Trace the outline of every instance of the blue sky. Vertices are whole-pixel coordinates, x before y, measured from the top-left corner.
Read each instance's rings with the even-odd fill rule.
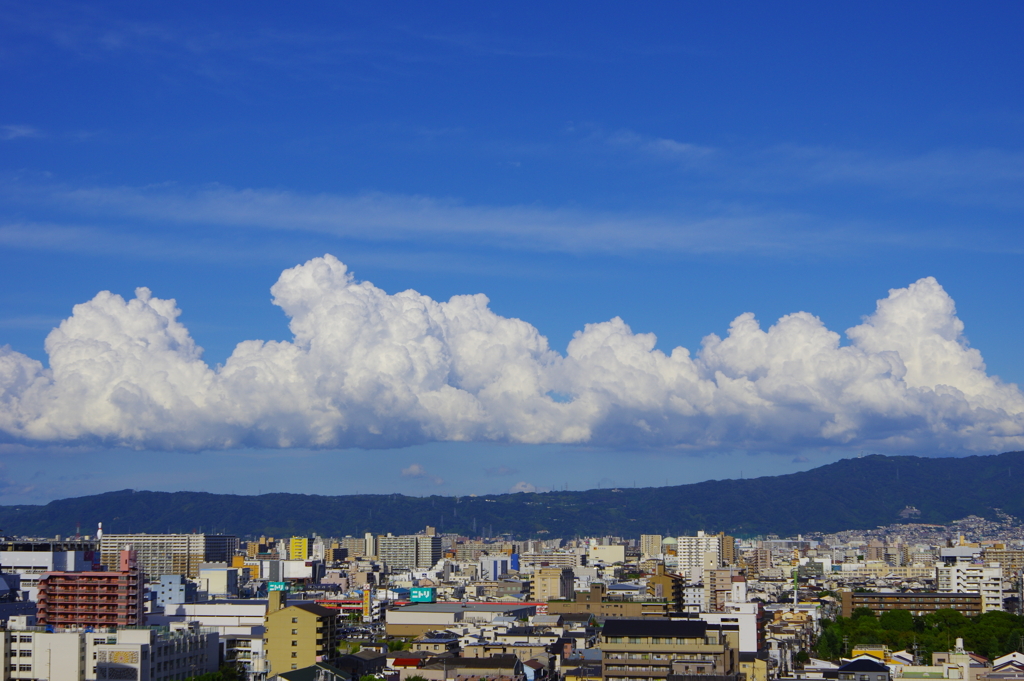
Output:
[[[11,347],[0,369],[0,502],[25,503],[123,488],[228,491],[491,493],[514,489],[669,484],[800,470],[866,451],[942,455],[996,452],[1022,443],[1020,393],[1024,312],[1019,279],[1024,209],[1024,51],[1020,3],[823,5],[573,4],[555,8],[465,3],[282,6],[276,3],[95,3],[0,3],[0,339]],[[287,381],[305,390],[326,375],[347,376],[307,405],[263,402],[256,404],[220,370],[242,340],[294,341],[285,306],[271,304],[271,288],[286,269],[314,277],[328,253],[380,293],[361,322],[339,312],[353,301],[335,265],[331,290],[275,288],[294,315],[327,298],[337,306],[311,316],[308,350],[363,324],[353,352],[319,355]],[[154,346],[138,310],[106,298],[75,314],[81,322],[43,348],[51,330],[103,290],[131,300],[138,286],[177,303],[183,328],[204,352],[166,370],[208,372],[174,394],[157,391],[148,370],[163,361],[144,355],[88,355],[117,333]],[[362,393],[351,377],[358,368],[372,384],[384,335],[400,353],[435,336],[401,336],[398,292],[415,289],[447,346],[418,369]],[[611,352],[606,337],[623,338],[644,367],[568,356],[574,334],[618,317],[636,334],[654,333],[658,352],[687,347],[695,367],[650,363],[641,338],[598,325],[579,344]],[[736,327],[734,348],[701,342],[711,333],[724,340],[737,316],[752,312],[765,332],[783,316],[804,311],[839,336],[839,352],[802,317],[762,349],[756,332]],[[444,306],[451,297],[481,293],[490,300],[466,344],[456,340],[466,321]],[[521,319],[543,336],[557,357],[526,347],[535,340],[493,320]],[[205,421],[188,409],[213,399],[209,381],[223,391]],[[733,379],[758,395],[744,401],[729,392]],[[484,383],[471,387],[460,362],[471,362]],[[32,394],[12,366],[47,385]],[[93,369],[108,359],[118,367],[107,375]],[[334,407],[328,423],[307,414]],[[125,383],[136,402],[114,399]],[[683,387],[676,370],[700,374]],[[867,323],[859,342],[844,333]],[[369,420],[369,436],[351,435]]]

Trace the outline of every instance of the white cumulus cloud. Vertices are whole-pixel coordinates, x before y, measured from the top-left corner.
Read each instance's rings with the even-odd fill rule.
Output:
[[[401,470],[401,476],[411,478],[428,480],[438,485],[443,484],[444,480],[439,477],[430,475],[422,465],[418,463],[414,463],[409,466]]]
[[[240,342],[223,367],[211,368],[181,322],[175,301],[157,298],[141,287],[131,301],[105,291],[81,305],[46,338],[49,368],[7,347],[0,348],[0,432],[5,440],[27,443],[90,443],[141,448],[190,450],[241,447],[395,447],[430,441],[487,441],[756,450],[845,445],[902,451],[990,451],[1024,447],[1024,396],[1017,387],[988,375],[980,353],[967,345],[952,299],[932,277],[889,292],[862,324],[846,331],[849,345],[809,312],[791,313],[764,330],[751,313],[736,317],[724,338],[709,334],[695,353],[677,347],[668,355],[656,349],[654,335],[633,332],[619,317],[578,331],[564,354],[556,352],[530,323],[495,315],[484,295],[466,295],[439,302],[410,290],[392,294],[355,279],[342,262],[329,255],[285,271],[272,289],[273,300],[290,318],[291,342]],[[414,464],[403,475],[428,474]]]

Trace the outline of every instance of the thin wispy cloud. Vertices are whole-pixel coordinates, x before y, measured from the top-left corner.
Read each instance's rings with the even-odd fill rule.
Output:
[[[1024,209],[1024,153],[998,148],[942,148],[916,153],[882,150],[843,149],[838,147],[785,144],[762,148],[720,147],[638,133],[630,130],[606,131],[591,125],[578,126],[581,142],[594,143],[610,152],[631,154],[637,158],[672,164],[685,176],[700,180],[702,187],[714,187],[717,194],[723,196],[742,191],[755,194],[786,195],[836,188],[855,191],[870,188],[913,199],[922,199],[943,205],[985,206],[1000,209]]]
[[[4,223],[0,220],[0,245],[12,250],[20,250],[141,258],[149,260],[184,260],[204,262],[222,262],[233,259],[256,260],[276,259],[283,254],[293,253],[299,258],[304,249],[294,244],[271,242],[244,244],[233,243],[229,253],[218,247],[211,247],[210,239],[198,240],[191,235],[178,237],[164,233],[127,229],[117,226],[90,226],[57,224],[50,222],[30,222]]]
[[[655,137],[644,135],[628,130],[621,130],[608,134],[598,132],[594,133],[607,144],[612,147],[668,160],[690,164],[706,159],[718,150],[712,147],[666,138]]]
[[[0,140],[7,141],[25,138],[42,137],[42,132],[36,128],[26,125],[0,125]]]
[[[5,20],[14,35],[39,38],[76,59],[89,62],[128,58],[145,61],[169,71],[183,70],[214,84],[234,86],[240,81],[260,87],[260,79],[253,69],[269,69],[280,76],[299,81],[321,80],[335,87],[341,82],[365,83],[390,76],[417,77],[419,65],[444,65],[482,56],[519,59],[594,59],[596,55],[570,52],[560,45],[532,46],[502,39],[499,34],[469,33],[424,33],[409,27],[405,21],[385,22],[374,32],[312,25],[287,27],[234,21],[224,23],[143,19],[144,13],[111,12],[101,6],[79,7],[68,5],[62,11],[10,3],[5,8]],[[358,72],[343,74],[339,67],[354,67]],[[18,53],[18,44],[9,46],[9,52]]]
[[[41,330],[52,329],[59,325],[62,320],[62,318],[43,315],[21,315],[23,316],[5,317],[0,317],[0,329],[24,329]]]
[[[789,175],[798,185],[865,185],[900,193],[912,198],[924,198],[945,203],[1019,209],[1024,206],[1024,153],[998,149],[941,149],[919,154],[872,153],[823,147],[782,146],[761,152],[764,169],[772,168],[777,175]]]
[[[490,476],[507,476],[519,473],[518,469],[513,468],[503,465],[485,469],[485,473]]]
[[[753,212],[734,207],[712,215],[702,211],[649,213],[638,211],[606,212],[576,208],[471,205],[451,199],[377,193],[355,195],[307,194],[282,190],[238,189],[221,186],[194,188],[165,185],[150,187],[100,187],[70,188],[60,186],[12,184],[0,189],[9,205],[36,205],[75,216],[75,222],[101,226],[115,235],[126,228],[139,239],[146,239],[145,230],[175,225],[236,230],[316,235],[382,244],[408,242],[491,247],[536,252],[622,254],[650,252],[793,254],[827,252],[839,245],[850,248],[895,243],[911,246],[918,236],[852,222],[830,224],[811,215],[782,211]],[[0,237],[8,243],[43,244],[65,231],[71,244],[96,227],[63,226],[53,223],[42,232],[17,224],[1,227]],[[161,238],[173,240],[173,230],[164,229]]]

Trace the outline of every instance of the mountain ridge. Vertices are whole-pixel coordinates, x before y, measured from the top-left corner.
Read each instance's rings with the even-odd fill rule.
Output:
[[[243,536],[266,534],[277,536],[316,533],[326,536],[360,535],[365,532],[406,534],[434,525],[439,531],[471,535],[508,533],[518,537],[569,537],[580,535],[692,534],[699,530],[745,536],[773,534],[788,536],[803,533],[866,529],[902,521],[898,512],[911,505],[921,512],[914,522],[944,524],[971,514],[991,517],[996,508],[1018,517],[1024,516],[1024,495],[1014,492],[1013,468],[1024,477],[1024,451],[1000,454],[942,458],[873,455],[842,460],[803,472],[754,478],[713,480],[679,486],[520,493],[473,496],[409,496],[393,494],[331,496],[280,492],[257,495],[122,490],[52,501],[44,505],[0,505],[0,527],[6,535],[32,536],[74,535],[79,524],[87,534],[101,521],[107,533],[214,531]]]

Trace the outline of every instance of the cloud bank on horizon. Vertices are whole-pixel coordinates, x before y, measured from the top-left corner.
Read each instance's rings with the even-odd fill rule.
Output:
[[[273,301],[289,316],[293,341],[241,341],[223,366],[211,367],[181,322],[175,301],[156,298],[144,287],[129,302],[107,291],[80,305],[46,339],[49,367],[6,346],[0,349],[0,440],[42,444],[99,444],[161,450],[192,450],[245,447],[386,448],[432,441],[482,441],[583,444],[608,447],[671,447],[695,451],[734,449],[775,451],[820,446],[866,446],[894,451],[992,451],[1024,447],[1024,393],[988,374],[979,351],[968,346],[952,299],[934,278],[924,278],[879,300],[874,313],[846,332],[848,344],[809,312],[790,313],[764,331],[750,312],[734,319],[725,338],[709,334],[695,354],[679,346],[668,355],[656,349],[654,334],[635,333],[618,317],[577,331],[563,356],[530,323],[494,314],[485,295],[461,295],[441,303],[411,290],[390,295],[368,282],[358,282],[339,259],[328,255],[284,271],[272,289]]]

